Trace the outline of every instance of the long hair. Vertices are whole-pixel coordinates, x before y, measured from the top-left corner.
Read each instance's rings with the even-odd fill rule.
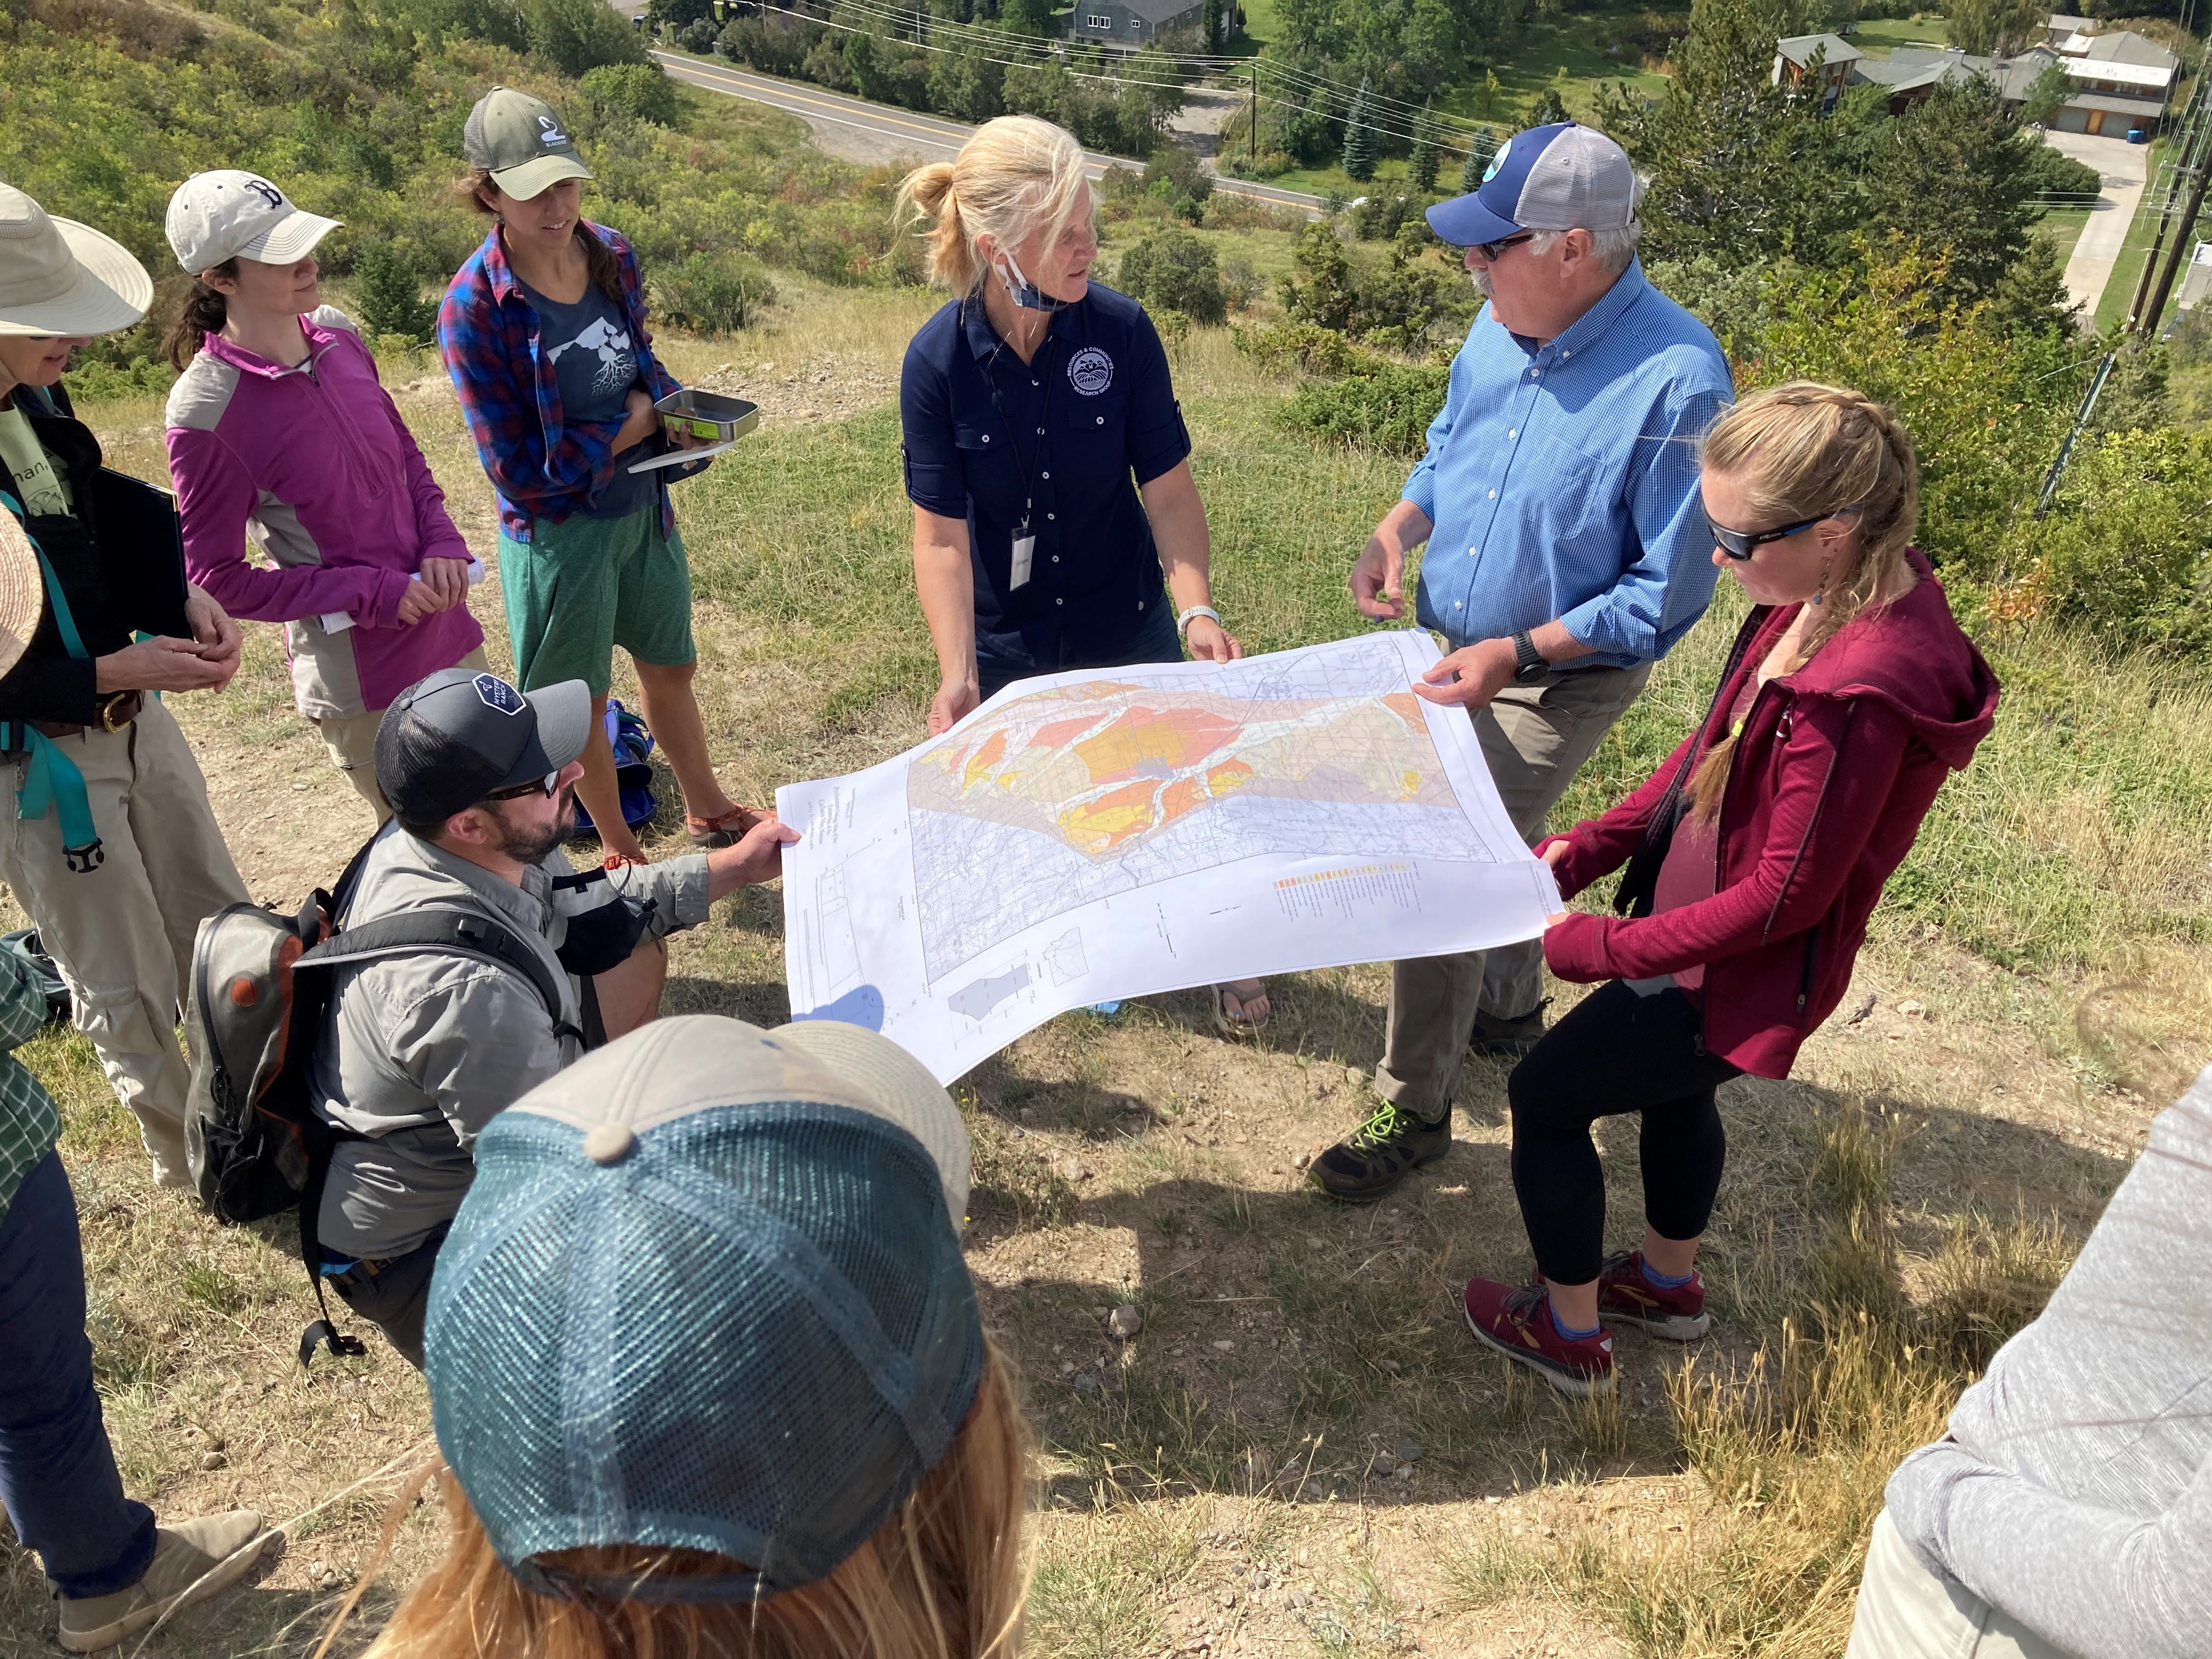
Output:
[[[1792,672],[1881,598],[1902,591],[1906,552],[1917,526],[1919,477],[1912,441],[1887,407],[1855,391],[1808,381],[1793,381],[1755,393],[1721,415],[1706,434],[1700,448],[1700,465],[1734,482],[1759,520],[1781,524],[1820,517],[1856,506],[1857,558],[1822,594],[1818,617],[1805,636]],[[1689,781],[1690,813],[1709,823],[1717,814],[1737,739],[1729,732],[1704,754]]]
[[[619,259],[611,246],[593,233],[587,222],[580,216],[574,233],[580,242],[586,258],[588,280],[609,301],[619,306],[626,301]],[[453,191],[476,212],[496,219],[499,216],[489,197],[497,188],[489,168],[471,168],[453,184]]]
[[[963,296],[975,293],[988,275],[977,240],[988,233],[1001,250],[1012,247],[1042,225],[1057,234],[1089,200],[1084,154],[1074,136],[1051,123],[1032,116],[1004,116],[982,124],[951,161],[927,164],[907,175],[899,187],[893,213],[901,229],[924,222],[928,277]]]
[[[228,321],[226,295],[206,283],[200,276],[193,276],[162,340],[163,355],[180,374],[199,350],[207,335],[220,332]],[[238,273],[235,257],[211,268],[222,276],[235,278]]]
[[[1011,1659],[1018,1650],[1027,1571],[1021,1530],[1027,1498],[1027,1436],[1003,1358],[989,1346],[975,1399],[951,1449],[896,1512],[824,1579],[750,1603],[728,1604],[544,1597],[522,1587],[497,1556],[456,1479],[439,1463],[422,1470],[393,1503],[371,1565],[326,1632],[315,1659],[323,1659],[390,1549],[399,1522],[428,1480],[440,1480],[452,1534],[445,1557],[406,1596],[363,1659]],[[744,1567],[706,1552],[618,1546],[557,1552],[546,1559],[580,1574],[669,1577],[742,1572]]]

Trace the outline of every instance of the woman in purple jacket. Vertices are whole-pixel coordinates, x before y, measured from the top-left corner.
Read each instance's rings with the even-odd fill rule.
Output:
[[[481,570],[451,520],[422,453],[379,380],[374,358],[343,313],[321,304],[313,249],[337,222],[300,210],[267,179],[234,169],[192,176],[172,197],[166,229],[180,265],[196,279],[167,341],[172,359],[183,372],[167,399],[167,443],[191,577],[240,619],[285,623],[297,708],[319,726],[336,766],[383,819],[391,814],[374,779],[374,740],[380,717],[398,693],[432,673],[455,665],[485,668],[482,630],[465,604],[469,581]],[[275,568],[247,562],[249,538]]]

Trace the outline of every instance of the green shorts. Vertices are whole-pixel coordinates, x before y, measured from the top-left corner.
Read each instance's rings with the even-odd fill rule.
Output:
[[[613,649],[619,645],[639,664],[678,667],[695,660],[689,568],[679,535],[661,536],[659,503],[617,520],[574,515],[560,523],[538,520],[531,544],[516,543],[502,533],[498,543],[501,589],[519,683],[524,690],[581,678],[597,697],[610,690]]]

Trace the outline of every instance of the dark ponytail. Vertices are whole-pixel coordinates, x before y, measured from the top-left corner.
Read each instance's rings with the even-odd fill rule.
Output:
[[[181,373],[200,349],[206,335],[220,332],[227,322],[226,296],[195,276],[164,338],[162,350],[173,368]],[[234,278],[238,273],[234,258],[212,268],[220,274]]]

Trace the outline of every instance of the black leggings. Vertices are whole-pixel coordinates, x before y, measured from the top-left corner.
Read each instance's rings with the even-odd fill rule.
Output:
[[[1604,1255],[1605,1192],[1602,1166],[1589,1131],[1596,1119],[1632,1111],[1642,1115],[1639,1149],[1647,1222],[1662,1237],[1682,1241],[1699,1237],[1708,1224],[1725,1158],[1725,1134],[1715,1100],[1716,1088],[1741,1071],[1703,1048],[1701,1013],[1679,989],[1670,988],[1644,997],[1617,980],[1600,988],[1550,1030],[1508,1079],[1512,1132],[1510,1173],[1540,1272],[1555,1283],[1577,1285],[1597,1279]]]

